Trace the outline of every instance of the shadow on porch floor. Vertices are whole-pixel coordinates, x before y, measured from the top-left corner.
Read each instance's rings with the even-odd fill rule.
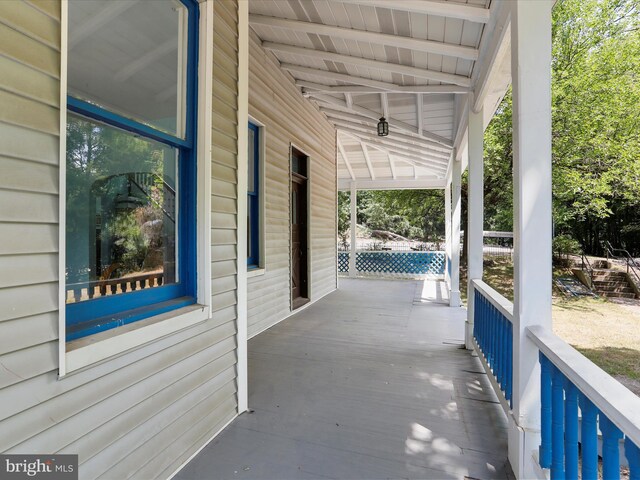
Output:
[[[390,478],[449,479],[470,477],[480,479],[513,478],[506,456],[506,421],[478,360],[459,346],[463,343],[465,310],[451,308],[438,303],[442,298],[440,285],[413,281],[341,279],[339,290],[254,338],[249,342],[249,405],[255,412],[241,415],[180,472],[175,479],[386,479]]]

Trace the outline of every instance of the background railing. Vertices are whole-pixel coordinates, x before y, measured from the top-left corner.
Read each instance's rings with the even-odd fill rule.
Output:
[[[373,239],[366,240],[359,240],[357,244],[357,249],[367,251],[440,251],[442,248],[442,244],[430,242],[411,242],[385,241]],[[350,251],[350,242],[338,242],[338,251],[342,251],[346,252]]]
[[[573,348],[544,327],[529,327],[527,334],[540,350],[541,378],[541,442],[539,454],[540,467],[551,468],[551,479],[578,479],[580,463],[582,480],[598,479],[599,459],[598,446],[601,434],[602,479],[607,480],[621,478],[620,464],[621,442],[629,467],[629,479],[640,479],[640,398],[635,395]]]
[[[512,407],[513,350],[513,304],[485,283],[479,280],[473,280],[473,286],[474,304],[473,308],[474,316],[473,335],[477,352],[503,407],[506,414]]]
[[[149,273],[113,279],[98,280],[87,282],[83,282],[72,284],[68,284],[66,288],[66,295],[67,303],[73,302],[122,293],[162,286],[164,280],[164,276],[162,272]]]
[[[619,260],[626,264],[626,269],[627,273],[636,284],[640,286],[640,266],[627,250],[623,249],[614,248],[608,240],[605,244],[605,248],[607,256],[607,259],[611,258]]]
[[[398,276],[402,277],[431,276],[439,276],[444,274],[446,258],[445,260],[445,252],[414,251],[357,251],[356,256],[356,271],[358,275],[369,276]],[[350,252],[338,252],[338,269],[340,273],[348,273]]]

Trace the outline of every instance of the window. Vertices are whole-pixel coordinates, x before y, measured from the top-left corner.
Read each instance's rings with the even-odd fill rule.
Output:
[[[261,207],[260,202],[260,130],[258,126],[249,122],[248,129],[248,154],[247,213],[247,264],[248,268],[258,268],[260,265],[260,211]]]
[[[156,0],[152,2],[109,2],[90,0],[69,0],[67,140],[66,166],[66,300],[67,340],[71,340],[163,313],[195,302],[196,280],[196,106],[198,5],[196,0]]]

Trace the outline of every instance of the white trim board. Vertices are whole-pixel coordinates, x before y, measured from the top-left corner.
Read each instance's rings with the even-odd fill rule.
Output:
[[[197,279],[196,304],[73,341],[66,343],[66,320],[65,309],[66,295],[65,274],[66,266],[65,249],[66,243],[64,223],[66,216],[64,160],[66,156],[66,115],[68,11],[68,0],[62,0],[61,43],[60,176],[59,280],[59,336],[58,340],[59,378],[63,378],[73,370],[78,370],[97,362],[103,361],[128,350],[134,349],[208,319],[210,315],[211,293],[211,173],[211,133],[213,93],[212,84],[213,58],[213,1],[200,2],[198,77],[198,103],[206,108],[198,108],[197,149],[197,171],[203,173],[197,176]]]

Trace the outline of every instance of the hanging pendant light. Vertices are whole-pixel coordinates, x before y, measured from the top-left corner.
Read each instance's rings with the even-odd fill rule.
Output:
[[[388,136],[389,132],[389,125],[385,118],[386,117],[381,117],[377,125],[377,130],[378,136]]]

